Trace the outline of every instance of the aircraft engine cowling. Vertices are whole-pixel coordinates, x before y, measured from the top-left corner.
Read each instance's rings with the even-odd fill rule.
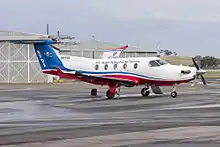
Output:
[[[191,70],[181,70],[181,74],[190,74],[191,72]]]

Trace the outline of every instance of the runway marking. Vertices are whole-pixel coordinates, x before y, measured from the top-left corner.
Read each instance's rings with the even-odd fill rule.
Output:
[[[208,141],[210,136],[216,136],[220,135],[220,127],[218,126],[195,126],[193,127],[179,127],[175,128],[161,129],[149,131],[141,131],[137,132],[125,133],[110,135],[96,136],[80,138],[55,141],[49,141],[45,143],[30,143],[19,145],[21,147],[42,147],[40,146],[49,147],[61,147],[80,146],[84,147],[88,146],[93,147],[106,147],[119,146],[132,144],[147,143],[151,143],[165,141],[173,141],[181,139],[182,141],[187,140],[189,140],[194,141],[192,140],[201,141]]]

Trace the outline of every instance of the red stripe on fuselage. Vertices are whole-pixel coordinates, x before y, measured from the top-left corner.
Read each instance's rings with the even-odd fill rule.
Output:
[[[145,84],[146,83],[150,83],[154,84],[158,86],[172,86],[174,82],[175,83],[178,84],[182,83],[186,83],[194,79],[182,80],[177,81],[173,81],[167,80],[169,81],[163,80],[155,80],[147,79],[139,77],[138,77],[131,75],[104,75],[104,77],[111,77],[118,78],[126,80],[127,78],[127,80],[138,81],[138,84],[141,85]]]
[[[177,81],[155,80],[147,79],[139,77],[138,77],[131,75],[119,75],[113,74],[115,75],[103,75],[103,77],[110,77],[120,79],[126,80],[130,80],[134,81],[134,83],[138,85],[142,85],[146,83],[150,83],[154,84],[158,86],[172,86],[174,82],[175,83],[178,84],[182,83],[186,83],[194,79],[181,80]],[[97,78],[91,77],[89,78],[77,77],[73,74],[69,73],[62,73],[52,70],[48,71],[43,71],[43,73],[48,74],[57,75],[55,76],[60,76],[60,78],[64,78],[68,79],[79,80],[94,84],[101,85],[108,85],[109,83],[109,81],[107,80],[100,80]]]

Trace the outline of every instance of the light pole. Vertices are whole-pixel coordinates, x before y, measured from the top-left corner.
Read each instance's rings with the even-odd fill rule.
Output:
[[[94,46],[93,50],[92,54],[93,52],[92,56],[93,60],[95,57],[95,48],[96,44],[95,46],[96,41],[95,36],[92,36],[94,42]]]

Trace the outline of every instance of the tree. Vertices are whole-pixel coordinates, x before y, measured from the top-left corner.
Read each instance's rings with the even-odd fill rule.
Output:
[[[197,56],[195,56],[194,59],[195,59],[197,63],[200,68],[214,68],[218,67],[218,66],[220,63],[220,59],[216,58],[212,56],[207,56],[203,57],[199,55]]]
[[[219,63],[219,59],[216,58],[212,56],[206,56],[204,57],[203,58],[203,68],[213,68],[217,67]]]
[[[198,55],[193,58],[197,61],[200,61],[204,58],[202,56]]]
[[[197,63],[199,67],[203,67],[204,65],[204,61],[202,56],[198,55],[194,57],[194,58]]]

